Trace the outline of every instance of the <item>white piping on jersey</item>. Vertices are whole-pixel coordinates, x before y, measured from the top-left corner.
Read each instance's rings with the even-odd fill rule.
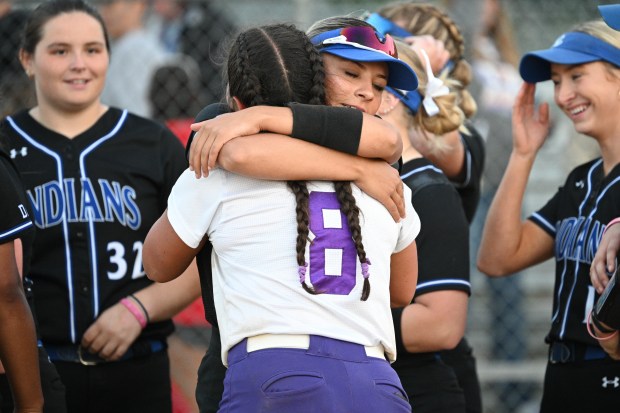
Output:
[[[33,225],[32,221],[28,221],[24,223],[19,225],[18,226],[4,232],[5,233],[0,233],[0,240],[20,231]]]
[[[432,165],[428,165],[426,166],[420,167],[408,172],[403,175],[401,175],[401,179],[405,179],[417,173],[419,173],[425,170],[432,170],[443,175],[442,171],[436,167]]]
[[[558,316],[560,311],[560,307],[559,303],[560,303],[561,292],[563,288],[567,266],[566,263],[569,260],[566,258],[564,258],[564,264],[561,278],[560,285],[557,291],[556,300],[557,303],[558,301],[558,307],[555,312],[552,316],[552,323],[556,320]]]
[[[575,268],[573,273],[574,277],[572,286],[568,296],[567,301],[564,307],[564,316],[562,322],[562,326],[558,337],[563,340],[566,331],[567,317],[568,312],[577,281],[577,279],[579,272],[579,268],[582,263],[578,260],[575,260]],[[591,166],[587,176],[587,182],[588,190],[579,208],[579,212],[578,216],[582,217],[582,210],[588,199],[592,189],[592,175],[595,169],[602,164],[602,158]],[[606,185],[597,197],[594,206],[587,217],[590,221],[597,210],[599,202],[601,201],[608,190],[615,184],[620,181],[620,177],[616,177],[615,179]],[[581,256],[581,246],[578,246],[577,252],[577,256]],[[562,288],[565,275],[563,271],[562,278],[562,283],[560,287]],[[560,295],[561,288],[558,291],[558,300]],[[566,271],[566,264],[563,265]]]
[[[539,222],[540,223],[546,227],[555,234],[556,234],[556,228],[547,220],[539,214],[536,212],[531,215],[531,216],[537,218],[537,219]]]
[[[90,238],[90,248],[92,267],[93,299],[93,307],[94,317],[97,317],[99,313],[99,300],[97,254],[96,249],[96,239],[95,235],[94,222],[89,215],[88,223]],[[118,122],[110,132],[99,139],[82,151],[79,158],[80,172],[81,179],[87,179],[88,177],[86,172],[85,157],[106,141],[116,135],[127,117],[128,111],[124,110]]]
[[[562,322],[562,326],[559,335],[560,341],[564,338],[566,327],[567,320],[568,316],[568,310],[570,306],[570,303],[572,299],[573,293],[575,290],[575,286],[577,282],[577,278],[579,273],[579,269],[580,261],[576,259],[575,264],[575,269],[573,273],[573,282],[567,300],[564,310],[564,316]],[[578,247],[577,250],[580,255],[581,247]]]
[[[458,284],[466,286],[471,289],[471,282],[460,279],[445,279],[443,280],[437,280],[421,283],[417,285],[416,290],[417,291],[426,288],[439,285],[452,284]]]
[[[65,252],[67,263],[67,281],[69,297],[70,317],[70,333],[72,342],[76,344],[75,317],[74,296],[72,278],[71,253],[68,241],[69,239],[67,221],[64,215],[62,219],[63,232],[65,241]],[[89,219],[90,246],[92,262],[94,307],[93,309],[95,318],[99,312],[98,282],[97,279],[98,274],[93,221]],[[63,182],[62,165],[62,158],[53,151],[35,140],[18,127],[11,117],[6,118],[14,129],[25,139],[31,144],[52,157],[56,160],[57,165],[58,183]],[[84,157],[105,141],[114,136],[122,126],[127,116],[128,111],[124,109],[118,122],[111,131],[82,151],[80,155],[80,174],[81,178],[86,178]]]
[[[584,206],[589,197],[590,193],[592,189],[592,181],[591,183],[593,171],[597,168],[596,167],[602,163],[602,157],[599,161],[594,163],[590,168],[587,175],[587,191],[586,195],[583,199],[579,207],[578,216],[582,216],[582,209]],[[598,203],[598,198],[597,201]]]
[[[76,339],[74,313],[73,286],[72,279],[73,277],[71,263],[71,251],[68,240],[68,226],[67,221],[63,215],[62,222],[62,226],[64,237],[65,258],[67,263],[67,278],[69,298],[70,324],[70,331],[72,343],[76,343]],[[60,156],[54,152],[38,142],[21,129],[9,115],[5,118],[17,132],[29,143],[56,160],[57,166],[57,177],[59,183],[63,182],[62,164],[62,160]]]

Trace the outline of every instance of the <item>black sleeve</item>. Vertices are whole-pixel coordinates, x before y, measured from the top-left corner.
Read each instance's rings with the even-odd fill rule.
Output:
[[[292,137],[316,144],[328,148],[353,155],[357,154],[361,137],[363,118],[362,112],[356,109],[343,107],[333,107],[327,106],[292,103],[288,104],[293,114],[293,128]]]
[[[402,338],[402,330],[401,323],[402,313],[405,307],[400,307],[396,308],[391,308],[395,333],[396,345],[396,350],[398,355],[404,354],[408,352],[405,347]]]
[[[230,112],[230,109],[228,105],[221,103],[216,103],[208,105],[204,108],[198,113],[194,119],[194,122],[199,122],[215,118],[219,115]],[[190,159],[188,158],[190,147],[196,132],[192,131],[187,142],[185,150],[186,159]]]
[[[481,182],[485,161],[485,150],[483,138],[470,122],[466,122],[466,126],[469,133],[461,133],[461,137],[465,148],[465,172],[460,183],[452,181],[458,191],[468,222],[471,223],[475,215],[480,198],[481,190]]]
[[[416,243],[418,251],[418,279],[415,293],[415,297],[437,291],[452,290],[463,291],[471,296],[469,248],[469,227],[457,191],[448,181],[443,184],[428,185],[416,192],[411,199],[422,224],[420,232],[416,238]]]

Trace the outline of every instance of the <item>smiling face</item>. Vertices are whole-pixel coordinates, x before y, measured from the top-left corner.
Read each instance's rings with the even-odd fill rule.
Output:
[[[344,106],[353,107],[373,115],[377,112],[381,103],[382,93],[387,84],[388,74],[388,65],[384,62],[357,62],[344,59],[329,53],[322,53],[325,71],[325,81],[326,103],[331,106]]]
[[[20,58],[27,73],[34,77],[38,102],[39,106],[47,105],[63,110],[74,111],[99,103],[99,97],[104,86],[109,59],[102,26],[95,18],[83,12],[72,12],[61,14],[49,20],[42,28],[42,36],[35,49],[33,55],[21,50]]]
[[[597,138],[605,138],[614,133],[617,127],[617,115],[620,110],[620,79],[616,70],[616,75],[612,74],[608,66],[600,61],[578,65],[569,65],[551,64],[551,78],[554,84],[554,96],[556,104],[572,121],[577,132]]]

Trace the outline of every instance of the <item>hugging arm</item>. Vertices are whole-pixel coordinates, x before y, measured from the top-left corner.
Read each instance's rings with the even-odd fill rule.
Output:
[[[478,253],[477,265],[482,272],[490,276],[505,276],[539,263],[553,256],[554,239],[531,220],[521,221],[521,211],[526,187],[537,154],[548,135],[549,127],[549,119],[548,104],[543,104],[537,108],[534,99],[535,85],[524,83],[515,101],[512,118],[513,140],[513,149],[505,172],[488,212]]]
[[[237,137],[255,135],[261,132],[269,132],[292,137],[342,152],[369,158],[378,158],[394,164],[399,158],[402,150],[402,142],[398,133],[392,125],[375,116],[363,113],[356,109],[341,107],[333,107],[317,105],[293,104],[287,107],[256,106],[232,113],[224,114],[212,119],[195,119],[200,122],[191,127],[198,132],[192,137],[189,153],[190,168],[200,177],[201,171],[204,176],[217,164],[220,151],[226,148],[225,144]],[[245,143],[251,147],[253,143]]]
[[[410,303],[414,296],[418,278],[418,260],[416,243],[415,241],[403,250],[392,255],[390,269],[390,298],[392,307],[401,307]]]

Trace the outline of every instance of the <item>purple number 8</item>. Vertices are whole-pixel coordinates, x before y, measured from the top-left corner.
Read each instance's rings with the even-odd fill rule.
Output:
[[[310,260],[309,265],[311,282],[315,289],[322,293],[341,295],[349,295],[356,283],[356,269],[357,253],[345,215],[340,210],[340,205],[334,192],[314,192],[310,193],[309,199],[310,221],[310,229],[315,237],[310,246]]]

